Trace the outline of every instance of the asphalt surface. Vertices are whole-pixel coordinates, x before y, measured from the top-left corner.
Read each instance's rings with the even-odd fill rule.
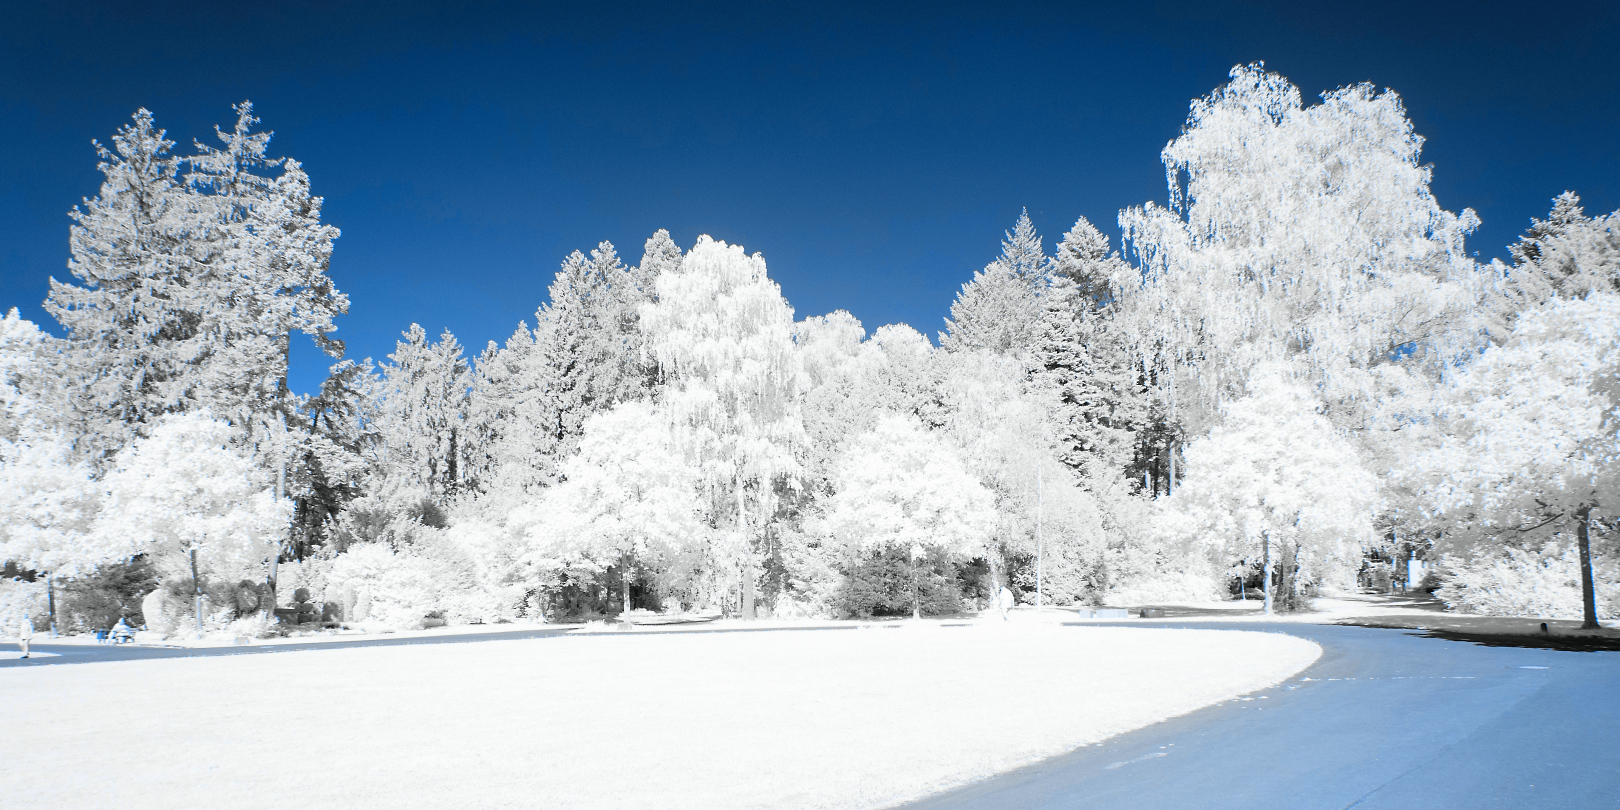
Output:
[[[905,806],[909,810],[1116,808],[1179,810],[1190,808],[1426,808],[1620,808],[1620,651],[1576,651],[1488,645],[1428,636],[1421,631],[1292,623],[1244,624],[1190,621],[1155,625],[1118,623],[1147,629],[1184,628],[1283,632],[1316,641],[1325,652],[1314,665],[1280,685]],[[48,666],[157,658],[269,654],[294,650],[457,643],[560,635],[568,627],[468,634],[198,649],[37,643],[34,649],[59,655],[28,660],[0,660],[0,666]]]
[[[1281,685],[1117,737],[1038,764],[904,806],[908,810],[1123,808],[1142,810],[1201,808],[1366,808],[1570,808],[1620,808],[1620,651],[1580,652],[1480,644],[1426,636],[1420,631],[1280,623],[1243,625],[1241,629],[1283,632],[1316,641],[1325,650],[1318,662]],[[1238,629],[1231,624],[1189,622],[1159,627]]]
[[[192,648],[127,644],[52,644],[45,636],[37,636],[31,647],[32,653],[50,653],[25,660],[18,658],[0,659],[0,668],[22,666],[46,666],[166,658],[272,654],[280,652],[405,645],[474,643],[483,641],[540,638],[561,635],[575,628],[570,626],[503,631],[495,630],[485,633],[466,633],[388,638],[373,637],[304,643],[290,642],[236,646]],[[4,649],[15,650],[16,644],[7,644]]]

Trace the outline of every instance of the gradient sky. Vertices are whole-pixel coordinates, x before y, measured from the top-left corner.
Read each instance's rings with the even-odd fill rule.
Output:
[[[66,279],[68,210],[99,189],[91,138],[105,140],[144,105],[182,146],[232,122],[230,103],[250,98],[274,139],[271,152],[303,161],[330,222],[341,228],[330,273],[353,307],[338,323],[352,358],[384,357],[409,323],[453,331],[472,354],[531,318],[563,256],[609,239],[631,263],[655,228],[668,228],[684,248],[702,232],[761,252],[799,318],[847,308],[869,328],[904,321],[933,336],[960,285],[997,254],[1001,236],[1025,206],[1049,245],[1082,214],[1117,241],[1119,208],[1167,197],[1159,151],[1184,123],[1189,101],[1222,84],[1232,65],[1257,60],[1292,79],[1307,96],[1363,80],[1402,94],[1434,170],[1433,190],[1445,209],[1475,208],[1485,222],[1469,242],[1481,258],[1506,257],[1505,247],[1566,188],[1580,192],[1590,214],[1620,209],[1620,3],[1300,4],[1161,2],[1030,4],[818,4],[476,4],[188,4],[119,2],[0,4],[0,305],[60,333],[41,307],[49,276]],[[326,365],[311,345],[294,351],[294,387],[315,388]]]

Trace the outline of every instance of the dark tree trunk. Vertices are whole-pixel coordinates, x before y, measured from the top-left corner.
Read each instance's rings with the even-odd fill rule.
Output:
[[[1274,607],[1274,588],[1272,582],[1273,565],[1270,547],[1269,533],[1263,535],[1263,582],[1264,588],[1263,613],[1269,615],[1273,613]]]
[[[202,594],[196,559],[196,550],[194,546],[190,551],[190,565],[193,576],[194,588],[194,606],[197,622],[197,633],[199,640],[202,636],[203,628]]]
[[[1596,615],[1595,592],[1592,570],[1589,531],[1591,506],[1583,506],[1577,513],[1578,520],[1577,533],[1580,558],[1583,605],[1583,620],[1582,629],[1599,629]]]
[[[911,572],[914,612],[914,620],[920,620],[920,600],[918,586],[917,559],[913,556],[911,562]]]

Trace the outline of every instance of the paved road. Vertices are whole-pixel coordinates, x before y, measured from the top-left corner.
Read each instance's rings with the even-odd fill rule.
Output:
[[[1318,642],[1325,650],[1321,660],[1287,682],[1245,700],[1234,700],[907,806],[911,810],[1114,808],[1181,810],[1192,808],[1367,808],[1620,808],[1620,652],[1580,652],[1475,645],[1398,630],[1280,623],[1243,625],[1241,629],[1286,632]],[[0,666],[72,664],[147,658],[253,654],[345,647],[456,643],[558,635],[569,627],[474,634],[205,649],[152,648],[38,644],[35,648],[61,655],[27,662],[0,660]],[[1233,624],[1188,622],[1156,627],[1235,629]]]
[[[1325,653],[1315,664],[1283,685],[1127,734],[1026,768],[905,806],[909,810],[1124,808],[1143,810],[1205,808],[1365,809],[1620,808],[1620,652],[1580,652],[1489,646],[1424,637],[1412,631],[1298,624],[1259,624],[1242,628],[1290,633],[1320,643]],[[1174,626],[1232,629],[1234,625],[1189,623]]]
[[[305,650],[426,644],[445,644],[549,637],[563,634],[574,628],[570,626],[473,633],[382,638],[371,637],[340,641],[261,644],[241,646],[195,648],[133,645],[54,644],[37,635],[32,651],[55,654],[23,660],[16,658],[0,659],[0,667],[63,665],[163,658],[266,654]],[[15,651],[16,645],[7,643],[2,649]]]

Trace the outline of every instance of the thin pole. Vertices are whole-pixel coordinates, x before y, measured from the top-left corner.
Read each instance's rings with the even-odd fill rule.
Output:
[[[1043,510],[1043,467],[1038,457],[1037,462],[1037,507],[1036,524],[1037,546],[1037,586],[1036,603],[1037,611],[1041,610],[1043,597],[1043,571],[1044,543],[1042,522]]]

